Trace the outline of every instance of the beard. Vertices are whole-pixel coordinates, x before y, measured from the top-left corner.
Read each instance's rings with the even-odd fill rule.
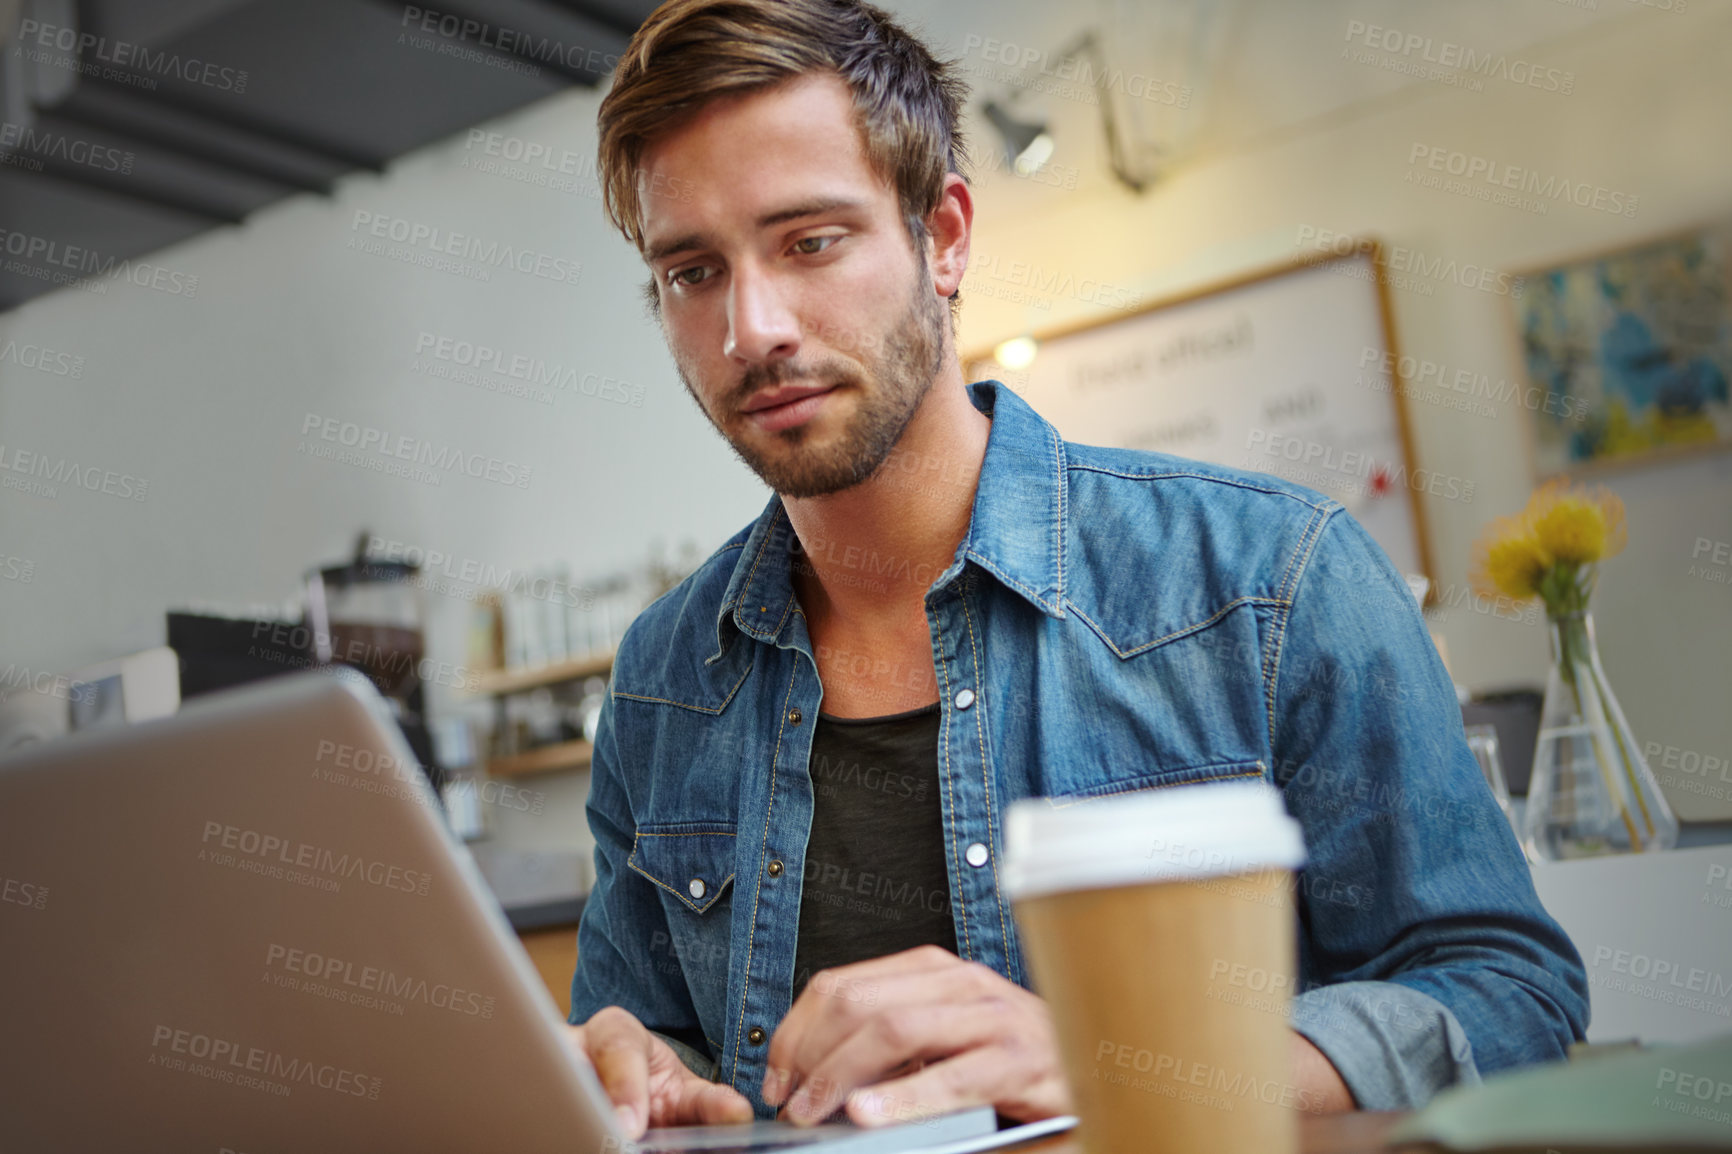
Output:
[[[675,358],[684,385],[739,458],[774,491],[786,498],[811,498],[843,491],[869,479],[890,455],[930,389],[943,364],[945,314],[924,261],[918,261],[915,287],[905,311],[879,340],[867,335],[856,342],[862,351],[856,362],[833,356],[810,362],[780,361],[751,367],[717,406],[721,417],[704,406],[685,365]],[[841,434],[825,445],[810,444],[813,421],[768,434],[771,444],[762,444],[764,434],[749,428],[735,432],[729,423],[746,423],[739,407],[763,388],[795,382],[837,386],[837,394],[850,390],[860,399]]]

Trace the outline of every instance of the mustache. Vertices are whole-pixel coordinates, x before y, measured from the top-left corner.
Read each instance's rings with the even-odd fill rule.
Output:
[[[738,409],[755,394],[766,388],[797,382],[830,383],[837,386],[862,384],[864,380],[855,368],[838,360],[826,360],[808,364],[780,361],[762,365],[755,365],[745,371],[739,383],[729,394],[733,409]]]

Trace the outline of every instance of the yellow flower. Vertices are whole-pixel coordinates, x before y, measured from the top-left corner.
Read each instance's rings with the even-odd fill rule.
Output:
[[[1623,504],[1617,496],[1603,487],[1592,489],[1570,487],[1560,481],[1554,481],[1539,489],[1530,500],[1523,517],[1539,547],[1557,562],[1565,564],[1591,564],[1621,551],[1627,539]]]
[[[1533,535],[1522,517],[1505,517],[1493,522],[1475,544],[1471,579],[1474,589],[1483,596],[1495,598],[1500,593],[1518,602],[1538,595],[1540,581],[1555,562]]]
[[[1625,510],[1618,497],[1603,487],[1573,487],[1561,480],[1548,483],[1535,492],[1520,515],[1495,519],[1475,543],[1471,580],[1475,591],[1490,598],[1501,594],[1521,602],[1538,595],[1545,597],[1548,614],[1554,617],[1583,610],[1592,591],[1597,562],[1621,551],[1627,542]]]

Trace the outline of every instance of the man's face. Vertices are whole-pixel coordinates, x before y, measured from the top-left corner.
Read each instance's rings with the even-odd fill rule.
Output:
[[[945,356],[945,315],[923,253],[914,251],[895,193],[868,165],[847,87],[834,76],[810,76],[750,95],[716,101],[645,150],[639,186],[692,189],[691,197],[644,196],[644,252],[657,288],[664,333],[683,381],[717,429],[752,470],[784,497],[812,497],[843,490],[869,477],[894,447],[934,381]]]

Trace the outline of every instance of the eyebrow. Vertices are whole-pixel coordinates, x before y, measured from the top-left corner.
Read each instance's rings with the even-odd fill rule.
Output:
[[[843,210],[856,210],[866,207],[866,201],[845,197],[821,197],[796,204],[759,217],[754,226],[760,230],[773,227],[807,217]],[[652,245],[644,250],[644,261],[654,264],[673,255],[706,247],[709,242],[702,234],[692,233]]]

